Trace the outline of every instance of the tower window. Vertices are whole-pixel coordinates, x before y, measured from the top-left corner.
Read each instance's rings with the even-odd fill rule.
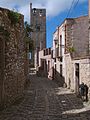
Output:
[[[36,8],[33,8],[33,13],[36,13]]]
[[[39,13],[40,17],[42,16],[42,11],[41,9]]]
[[[40,26],[36,26],[37,31],[40,31]]]
[[[42,10],[40,10],[41,15],[42,14]]]

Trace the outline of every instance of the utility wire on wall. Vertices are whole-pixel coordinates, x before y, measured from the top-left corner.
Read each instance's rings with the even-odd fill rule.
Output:
[[[69,10],[66,18],[70,17],[71,13],[72,14],[79,2],[79,0],[76,0],[76,3],[75,0],[73,0],[71,6]]]

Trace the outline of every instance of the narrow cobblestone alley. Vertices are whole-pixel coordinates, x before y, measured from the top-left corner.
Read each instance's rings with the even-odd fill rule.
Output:
[[[58,87],[58,85],[53,81],[48,80],[45,78],[37,77],[33,75],[33,76],[30,77],[30,84],[26,90],[24,92],[24,96],[20,101],[15,104],[14,104],[10,107],[6,109],[1,112],[0,113],[0,120],[90,120],[90,111],[88,106],[86,107],[85,107],[80,99],[76,97],[74,93],[72,93],[68,90],[67,89]]]

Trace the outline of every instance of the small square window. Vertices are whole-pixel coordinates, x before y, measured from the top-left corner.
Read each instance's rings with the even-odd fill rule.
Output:
[[[39,32],[40,30],[40,26],[36,26],[36,28]]]

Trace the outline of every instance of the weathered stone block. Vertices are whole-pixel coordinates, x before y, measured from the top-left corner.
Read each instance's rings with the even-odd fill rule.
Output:
[[[0,29],[0,104],[5,104],[10,103],[15,100],[15,98],[23,92],[25,81],[25,68],[24,70],[25,64],[25,50],[24,33],[24,16],[20,14],[17,15],[19,15],[18,22],[14,24],[12,24],[10,19],[8,15],[9,11],[10,13],[11,11],[6,9],[0,8],[0,26],[4,29]],[[7,30],[7,34],[6,32]]]

